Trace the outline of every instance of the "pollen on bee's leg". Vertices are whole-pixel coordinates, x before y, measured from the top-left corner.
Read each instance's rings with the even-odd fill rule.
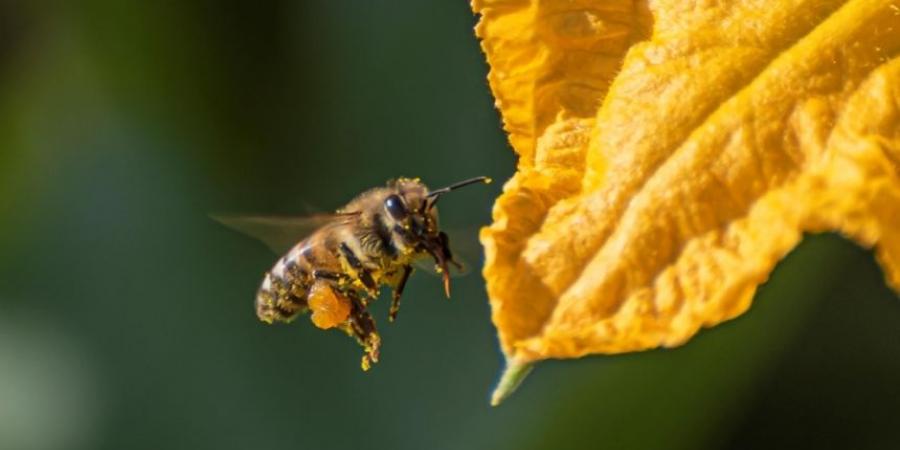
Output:
[[[350,314],[351,306],[350,301],[345,297],[336,293],[327,283],[322,282],[318,282],[313,284],[308,297],[308,303],[309,307],[312,312],[311,319],[316,326],[322,329],[328,329],[337,326],[346,321]]]
[[[365,353],[361,359],[361,368],[363,371],[367,371],[371,368],[372,364],[379,362],[380,336],[376,333],[372,333],[367,337],[367,341],[365,347]]]
[[[367,353],[373,362],[378,362],[379,358],[380,351],[380,347],[381,343],[379,334],[377,332],[373,332],[368,336],[368,340],[366,348]]]
[[[363,326],[357,329],[357,340],[363,348],[364,354],[364,363],[368,363],[370,365],[379,361],[380,349],[381,342],[380,335],[372,328]],[[363,370],[367,370],[367,364],[363,364]]]
[[[361,368],[365,371],[369,370],[373,364],[378,362],[381,340],[376,328],[375,323],[361,299],[351,294],[349,299],[352,303],[353,307],[350,317],[345,325],[348,332],[352,333],[352,335],[363,348],[364,354],[361,360]]]
[[[389,322],[394,322],[396,319],[397,315],[399,311],[399,304],[395,301],[390,306],[388,318]]]

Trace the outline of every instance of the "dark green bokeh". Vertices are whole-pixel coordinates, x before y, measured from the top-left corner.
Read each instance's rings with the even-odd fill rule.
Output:
[[[703,333],[681,349],[543,364],[509,402],[492,410],[486,400],[501,364],[483,285],[478,273],[456,280],[453,301],[442,300],[439,280],[421,274],[411,281],[399,322],[386,324],[386,301],[374,307],[385,339],[382,360],[369,374],[358,370],[359,348],[338,332],[324,333],[301,320],[290,326],[264,326],[254,318],[251,302],[262,273],[276,258],[261,246],[207,220],[209,212],[286,213],[335,208],[361,190],[401,175],[420,176],[433,186],[480,174],[506,180],[515,166],[485,81],[487,68],[471,30],[475,22],[465,2],[362,1],[272,2],[121,2],[96,0],[52,8],[44,2],[0,2],[0,308],[0,449],[294,449],[797,448],[886,448],[900,440],[900,309],[870,254],[834,236],[811,237],[780,266],[745,317]],[[442,203],[444,225],[471,234],[486,222],[501,183],[461,191]]]

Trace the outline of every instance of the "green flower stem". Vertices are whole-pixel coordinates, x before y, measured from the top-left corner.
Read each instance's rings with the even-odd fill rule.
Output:
[[[508,360],[506,367],[498,383],[491,396],[491,406],[497,406],[517,389],[521,383],[527,376],[531,372],[534,367],[534,363],[519,363]]]

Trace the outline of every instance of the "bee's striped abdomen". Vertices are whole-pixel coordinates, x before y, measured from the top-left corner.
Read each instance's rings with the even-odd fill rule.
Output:
[[[305,246],[302,242],[280,259],[270,271],[266,273],[256,296],[256,312],[260,320],[269,323],[276,321],[289,322],[308,309],[307,298],[310,285],[310,265],[301,249]]]

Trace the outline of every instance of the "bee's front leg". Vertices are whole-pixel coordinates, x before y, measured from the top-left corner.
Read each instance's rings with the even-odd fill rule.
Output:
[[[392,297],[392,301],[389,312],[389,321],[392,322],[395,320],[399,310],[401,297],[407,281],[413,271],[412,267],[407,265],[403,267],[403,271],[398,282],[393,289]]]

